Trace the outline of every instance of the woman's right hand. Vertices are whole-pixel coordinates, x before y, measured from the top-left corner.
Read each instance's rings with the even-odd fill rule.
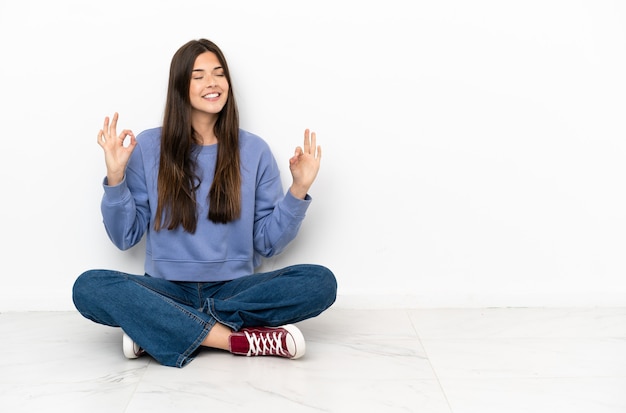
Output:
[[[123,180],[126,168],[131,154],[137,143],[134,135],[131,130],[125,129],[117,136],[116,129],[118,117],[117,111],[110,122],[109,117],[105,117],[103,129],[98,132],[98,144],[103,148],[105,155],[105,160],[107,171],[107,175],[108,185],[113,186],[117,185]]]

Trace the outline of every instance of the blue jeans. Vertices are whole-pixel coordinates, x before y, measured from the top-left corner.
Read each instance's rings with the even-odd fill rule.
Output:
[[[170,281],[145,275],[135,275],[109,270],[89,270],[79,276],[73,287],[73,298],[75,306],[83,316],[97,323],[122,328],[136,343],[161,364],[168,366],[182,367],[191,361],[197,354],[203,341],[217,321],[237,331],[245,327],[276,326],[301,321],[318,315],[332,305],[336,298],[337,284],[333,273],[324,266],[303,264],[263,273],[254,274],[229,281],[200,283]]]

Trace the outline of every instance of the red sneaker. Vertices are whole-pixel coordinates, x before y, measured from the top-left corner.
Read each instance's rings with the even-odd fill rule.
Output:
[[[252,356],[261,356],[265,355],[285,357],[291,359],[296,359],[304,355],[305,351],[305,341],[303,336],[299,329],[294,325],[289,324],[278,327],[269,327],[245,328],[231,334],[229,341],[231,353],[239,355]]]

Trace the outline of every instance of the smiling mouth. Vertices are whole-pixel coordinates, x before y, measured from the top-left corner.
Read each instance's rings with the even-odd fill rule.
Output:
[[[210,93],[205,95],[204,94],[203,98],[208,99],[218,98],[221,95],[218,93]]]

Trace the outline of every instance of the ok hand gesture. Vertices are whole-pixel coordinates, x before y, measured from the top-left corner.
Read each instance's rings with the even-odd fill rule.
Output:
[[[116,132],[118,114],[116,111],[109,125],[109,117],[105,117],[103,129],[99,130],[97,142],[104,149],[108,184],[112,186],[119,184],[124,179],[125,170],[131,154],[137,143],[132,130],[124,129],[118,136]]]
[[[319,170],[322,152],[320,146],[317,146],[315,132],[310,133],[309,129],[305,129],[304,136],[304,142],[303,147],[297,147],[295,151],[294,156],[290,158],[289,163],[291,173],[293,178],[293,182],[290,188],[291,193],[297,198],[304,199],[316,177]]]

